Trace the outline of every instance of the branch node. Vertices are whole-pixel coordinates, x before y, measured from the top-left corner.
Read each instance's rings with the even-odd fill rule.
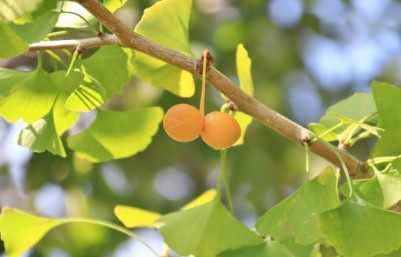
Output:
[[[82,44],[78,44],[76,47],[76,51],[78,56],[81,56],[86,50],[85,46]]]
[[[304,145],[306,142],[306,144],[311,145],[317,138],[309,131],[302,131],[301,135],[300,140],[301,145]]]
[[[210,52],[207,52],[206,61],[207,59],[206,68],[206,72],[208,72],[209,71],[211,66],[214,62],[215,61],[215,57],[210,54]],[[203,72],[203,54],[198,60],[196,65],[196,69],[199,74],[201,75]]]
[[[101,39],[104,39],[107,35],[107,34],[101,31],[100,30],[97,34],[97,37]]]
[[[340,142],[337,147],[340,151],[347,151],[349,147],[349,145],[343,142]]]

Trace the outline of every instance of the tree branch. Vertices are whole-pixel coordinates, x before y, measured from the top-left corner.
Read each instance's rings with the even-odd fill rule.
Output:
[[[334,146],[314,136],[312,132],[276,112],[242,91],[237,85],[212,66],[207,74],[207,82],[212,85],[234,102],[237,107],[243,112],[253,117],[261,122],[266,126],[299,145],[303,146],[303,142],[307,142],[311,151],[327,160],[337,167],[342,168],[340,161],[334,151],[339,153],[346,165],[348,170],[353,177],[358,178],[369,177],[373,175],[366,164],[347,152],[336,149]],[[187,56],[149,40],[131,30],[127,27],[115,16],[110,12],[97,0],[78,0],[79,3],[91,13],[104,25],[120,40],[122,46],[130,48],[144,53],[166,62],[179,68],[187,71],[199,77],[196,66],[197,60]]]
[[[62,49],[72,48],[83,47],[83,49],[87,49],[97,47],[108,45],[121,45],[120,41],[116,36],[112,35],[103,35],[105,36],[82,39],[66,40],[43,41],[37,42],[39,43],[34,43],[29,46],[29,51],[47,50]]]

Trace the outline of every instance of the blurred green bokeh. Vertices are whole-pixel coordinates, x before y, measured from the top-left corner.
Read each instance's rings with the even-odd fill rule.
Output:
[[[377,79],[396,84],[400,82],[401,57],[394,54],[401,49],[398,28],[401,22],[393,10],[401,10],[401,5],[398,1],[282,0],[195,0],[190,23],[190,38],[193,51],[198,57],[204,49],[208,49],[216,58],[215,66],[229,77],[236,81],[235,51],[238,44],[243,43],[251,59],[256,98],[278,112],[304,125],[318,120],[328,106],[358,90],[369,91],[371,80]],[[43,215],[88,217],[118,222],[113,213],[114,206],[118,204],[131,205],[162,213],[174,211],[195,197],[208,189],[216,186],[220,167],[219,152],[209,148],[199,139],[191,143],[178,143],[170,139],[161,127],[148,149],[130,158],[99,164],[93,164],[78,158],[68,151],[65,159],[46,153],[30,155],[9,142],[17,128],[0,119],[0,206],[9,205]],[[297,189],[305,177],[305,157],[304,150],[254,120],[246,136],[244,145],[229,150],[228,155],[229,176],[236,214],[247,226],[253,226],[256,219],[270,208]],[[122,256],[113,251],[122,245],[126,238],[109,230],[97,227],[72,225],[59,228],[47,235],[29,256]],[[153,88],[133,78],[122,94],[110,98],[103,107],[114,110],[126,110],[138,107],[159,105],[165,110],[177,103],[184,102],[198,105],[200,80],[195,96],[189,99],[181,99],[165,91]],[[151,0],[128,0],[127,4],[116,14],[133,28],[144,9],[156,2]],[[36,65],[34,55],[28,54],[11,60],[0,60],[0,67],[27,69]],[[214,87],[207,87],[206,111],[218,110],[224,102]],[[359,158],[366,158],[372,145],[371,141],[359,142],[352,151]],[[311,155],[312,172],[317,173],[328,164],[319,157]],[[80,121],[90,120],[90,114],[83,114]],[[326,256],[333,256],[331,249],[326,249]]]

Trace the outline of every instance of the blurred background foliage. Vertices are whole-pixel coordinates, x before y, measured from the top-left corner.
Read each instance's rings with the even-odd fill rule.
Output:
[[[355,91],[370,91],[370,82],[375,79],[399,85],[401,77],[400,1],[390,0],[194,0],[189,32],[192,49],[197,56],[206,48],[216,57],[215,66],[236,82],[235,50],[238,43],[243,43],[251,59],[256,98],[275,110],[303,125],[318,119],[330,105],[350,95]],[[131,205],[162,213],[173,211],[209,188],[215,187],[219,173],[219,152],[209,148],[200,140],[185,144],[174,142],[160,128],[149,148],[133,157],[94,165],[78,158],[70,152],[66,159],[47,153],[35,154],[14,143],[15,136],[24,123],[8,124],[0,118],[0,206],[13,206],[30,212],[52,217],[75,216],[103,219],[118,223],[113,213],[114,206],[118,204]],[[236,215],[248,226],[252,226],[259,216],[297,189],[305,178],[305,151],[255,121],[250,126],[243,145],[229,150],[228,161],[231,187]],[[86,256],[152,256],[137,243],[110,230],[89,225],[67,225],[52,231],[28,256]],[[198,105],[200,80],[195,97],[183,100],[168,92],[151,87],[133,77],[122,93],[109,99],[104,108],[116,110],[126,110],[138,107],[160,105],[166,110],[175,103],[185,102]],[[155,0],[128,0],[125,6],[115,13],[133,28],[139,20],[144,9],[153,4]],[[36,54],[28,53],[18,57],[0,61],[1,67],[31,71],[36,65]],[[215,89],[207,87],[206,111],[218,110],[224,102]],[[138,230],[139,234],[157,249],[161,248],[160,237],[154,230]],[[357,143],[352,152],[362,159],[367,158],[372,141]],[[312,171],[317,173],[328,164],[318,157],[311,156]],[[77,129],[90,122],[94,113],[82,113]]]

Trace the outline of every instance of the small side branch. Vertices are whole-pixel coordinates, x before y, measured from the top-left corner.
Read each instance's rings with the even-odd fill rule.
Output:
[[[75,49],[79,47],[86,49],[108,45],[117,45],[122,46],[119,40],[116,36],[112,35],[103,35],[105,36],[82,39],[66,40],[42,41],[29,45],[29,51],[51,50],[60,49]]]

